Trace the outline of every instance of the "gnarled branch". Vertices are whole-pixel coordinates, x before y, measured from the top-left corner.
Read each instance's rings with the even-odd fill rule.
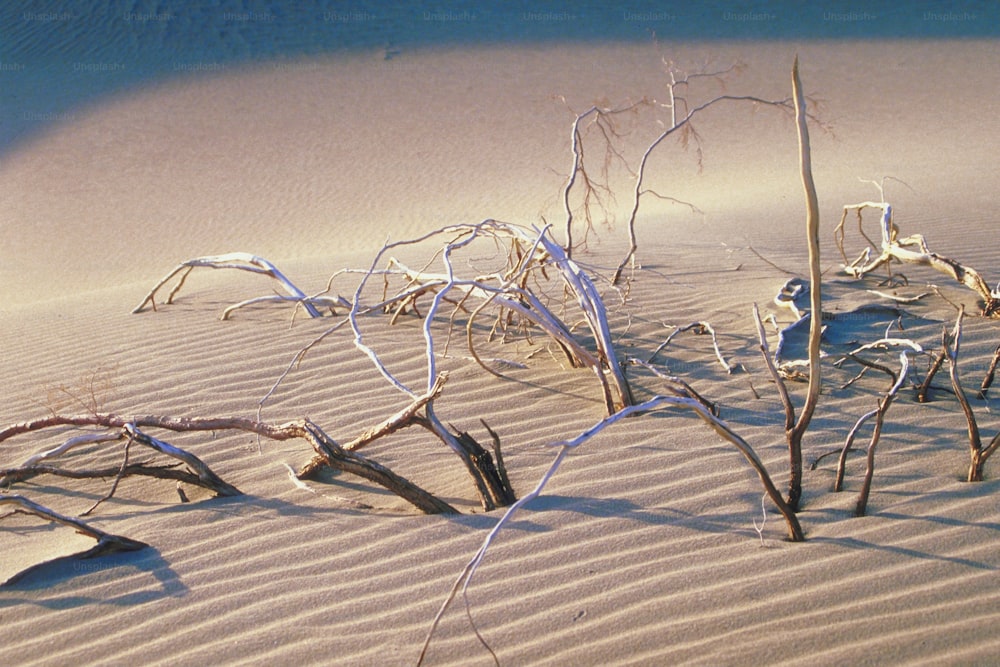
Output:
[[[892,220],[892,205],[882,202],[864,202],[845,206],[835,237],[844,261],[843,270],[850,275],[859,278],[892,261],[928,266],[951,277],[977,294],[982,301],[980,308],[982,316],[1000,316],[1000,290],[992,290],[977,271],[958,262],[930,251],[923,236],[918,234],[903,238],[899,238],[899,230]],[[855,260],[848,262],[844,247],[844,223],[849,211],[855,210],[860,224],[862,212],[865,208],[875,208],[883,211],[880,219],[881,247],[876,249],[873,245],[867,246]],[[881,251],[877,257],[872,258],[872,249]]]

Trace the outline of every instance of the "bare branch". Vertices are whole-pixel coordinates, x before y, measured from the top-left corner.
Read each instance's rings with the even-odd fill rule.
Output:
[[[985,400],[987,393],[993,382],[998,364],[1000,364],[1000,345],[995,350],[983,380],[977,396],[980,400]]]
[[[613,424],[627,417],[666,407],[680,407],[692,410],[723,438],[735,445],[758,474],[768,495],[785,518],[791,541],[803,541],[804,535],[796,517],[784,501],[752,447],[694,398],[679,395],[671,396],[658,395],[640,404],[628,406],[596,423],[572,439],[557,442],[550,445],[558,449],[556,457],[535,488],[509,507],[484,540],[479,549],[460,574],[432,622],[417,664],[423,664],[432,639],[442,618],[460,591],[464,596],[487,552],[501,529],[509,523],[518,510],[540,495],[563,461],[571,451]]]
[[[181,277],[164,303],[170,304],[191,271],[195,268],[202,267],[216,269],[235,269],[265,275],[277,281],[293,300],[301,303],[311,317],[321,317],[321,314],[314,304],[313,300],[297,287],[268,260],[249,253],[237,252],[221,255],[196,258],[182,262],[155,285],[132,312],[139,313],[148,305],[155,311],[155,297],[158,290],[180,272]],[[244,302],[229,308],[224,313],[223,319],[226,319],[232,310],[248,303]],[[323,301],[324,305],[329,305],[330,301]]]
[[[950,380],[955,394],[961,406],[967,422],[970,456],[970,465],[966,481],[973,482],[983,481],[983,468],[986,461],[1000,445],[1000,433],[991,442],[985,449],[982,443],[982,439],[976,417],[962,387],[958,371],[958,355],[961,341],[962,323],[964,316],[964,307],[959,312],[949,341],[949,337],[946,331],[942,333],[942,348],[949,362]]]
[[[883,428],[885,416],[896,394],[905,380],[908,370],[908,358],[904,350],[900,355],[900,369],[898,377],[884,396],[880,399],[875,417],[875,423],[866,454],[866,470],[861,490],[856,505],[854,515],[860,517],[865,515],[868,500],[874,473],[876,448]]]
[[[97,540],[97,545],[89,550],[73,556],[74,558],[87,559],[118,552],[136,551],[146,548],[147,544],[136,540],[104,532],[80,520],[57,513],[18,494],[0,494],[0,505],[15,505],[18,511],[35,515],[44,519],[73,528],[77,532]],[[0,584],[0,587],[16,583],[38,567],[37,565],[18,573]]]
[[[238,417],[214,418],[179,418],[152,415],[127,418],[118,415],[97,413],[86,415],[56,415],[37,420],[12,425],[0,431],[0,442],[14,436],[60,426],[103,426],[109,428],[120,428],[125,435],[144,445],[184,462],[194,473],[193,479],[183,479],[210,489],[221,495],[239,495],[240,491],[222,480],[194,455],[145,434],[139,428],[159,428],[176,432],[235,430],[253,433],[274,440],[305,439],[330,467],[363,477],[392,491],[426,513],[458,513],[455,509],[382,465],[342,448],[313,423],[307,419],[276,425]],[[160,476],[182,479],[176,476],[165,474]]]
[[[753,307],[753,314],[757,328],[759,343],[759,349],[769,372],[774,382],[784,409],[785,419],[784,429],[787,434],[795,425],[795,411],[785,384],[772,360],[763,325],[756,302]]]

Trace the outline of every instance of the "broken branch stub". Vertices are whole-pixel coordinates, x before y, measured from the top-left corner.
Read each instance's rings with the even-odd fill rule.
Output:
[[[107,533],[78,519],[60,514],[21,495],[2,493],[0,497],[0,505],[15,505],[15,511],[34,515],[49,521],[70,527],[78,533],[95,539],[98,543],[89,550],[74,555],[73,558],[86,559],[121,552],[139,551],[148,547],[146,543],[126,537]],[[22,579],[38,566],[32,566],[14,575],[5,581],[0,583],[0,587],[11,585]]]

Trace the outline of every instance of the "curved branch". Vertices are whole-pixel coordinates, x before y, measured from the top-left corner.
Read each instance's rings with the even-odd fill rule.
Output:
[[[235,269],[265,275],[277,281],[292,299],[302,304],[311,317],[321,317],[322,315],[313,304],[312,299],[297,287],[269,261],[250,253],[236,252],[221,255],[196,258],[182,262],[156,284],[132,311],[133,314],[141,312],[148,303],[155,312],[155,296],[158,290],[178,273],[182,274],[177,284],[169,294],[165,303],[170,304],[191,271],[195,268],[202,267],[216,269]],[[228,308],[225,316],[228,317]]]

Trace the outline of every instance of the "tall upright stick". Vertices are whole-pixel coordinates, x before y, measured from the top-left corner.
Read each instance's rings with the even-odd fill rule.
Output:
[[[819,398],[821,387],[820,354],[820,342],[822,327],[820,254],[819,241],[819,211],[818,200],[812,174],[810,148],[804,95],[798,71],[798,59],[796,55],[792,71],[792,83],[797,126],[801,177],[805,193],[807,212],[806,223],[810,279],[810,323],[808,355],[809,359],[809,377],[807,398],[799,417],[788,435],[791,470],[788,503],[793,509],[798,509],[801,492],[802,470],[801,440],[808,427]]]

